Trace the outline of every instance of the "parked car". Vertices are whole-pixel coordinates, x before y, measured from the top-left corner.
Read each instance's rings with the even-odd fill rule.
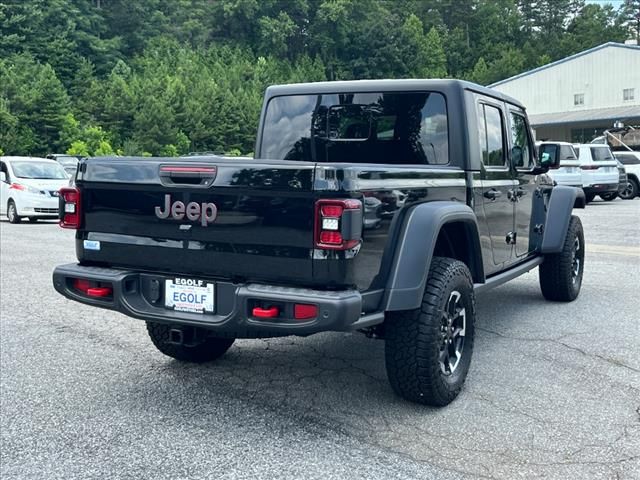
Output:
[[[556,141],[546,141],[538,143],[538,148],[544,145],[548,146],[553,145],[557,146],[560,159],[560,167],[556,169],[551,169],[548,173],[558,185],[564,185],[582,188],[582,175],[577,153],[571,143]]]
[[[62,165],[64,169],[71,178],[75,177],[76,172],[79,160],[83,157],[65,154],[50,154],[45,158],[57,161]]]
[[[94,158],[83,160],[74,187],[61,190],[61,227],[76,229],[75,246],[78,263],[57,266],[53,273],[54,288],[69,299],[146,320],[150,340],[163,354],[182,361],[201,362],[219,359],[238,338],[304,336],[326,331],[359,331],[385,339],[386,368],[392,390],[409,401],[440,406],[450,403],[460,392],[469,368],[474,345],[475,295],[539,267],[541,293],[547,300],[570,302],[579,296],[584,266],[584,237],[581,220],[571,212],[584,193],[576,188],[554,184],[545,172],[560,165],[556,148],[536,150],[523,104],[494,90],[457,80],[377,80],[272,86],[267,89],[256,144],[256,158],[245,160],[215,156],[172,158]],[[369,217],[377,230],[365,230]]]
[[[640,152],[630,151],[618,151],[613,154],[625,167],[627,175],[627,182],[622,189],[619,190],[619,196],[623,199],[632,199],[640,195]]]
[[[19,223],[23,217],[27,217],[32,223],[42,218],[58,218],[59,198],[58,191],[69,184],[69,177],[62,166],[58,162],[48,159],[32,157],[4,156],[0,158],[0,214],[5,214],[10,223]]]
[[[608,145],[604,144],[576,144],[574,147],[578,155],[582,177],[582,186],[587,203],[591,202],[598,195],[618,192],[619,184],[619,172],[617,163]]]

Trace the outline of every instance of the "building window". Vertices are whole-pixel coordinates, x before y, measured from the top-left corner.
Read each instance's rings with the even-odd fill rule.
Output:
[[[623,100],[626,101],[631,101],[635,99],[635,89],[633,88],[629,88],[627,89],[623,89]]]
[[[584,94],[582,93],[578,94],[574,94],[574,106],[583,105],[584,105]]]

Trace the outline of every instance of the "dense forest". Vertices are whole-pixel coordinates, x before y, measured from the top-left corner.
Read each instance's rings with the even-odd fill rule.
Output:
[[[636,36],[640,0],[626,0],[618,10],[604,2],[590,3],[580,0],[79,0],[0,0],[0,153],[40,155],[53,152],[83,155],[135,154],[172,156],[194,151],[216,151],[234,155],[251,153],[263,94],[269,84],[308,81],[373,78],[461,78],[487,84],[608,41],[621,41]]]

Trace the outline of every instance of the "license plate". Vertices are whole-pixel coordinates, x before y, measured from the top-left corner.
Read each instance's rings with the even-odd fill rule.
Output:
[[[205,282],[204,280],[181,278],[165,279],[165,307],[170,308],[176,311],[195,313],[210,313],[214,312],[214,284]]]

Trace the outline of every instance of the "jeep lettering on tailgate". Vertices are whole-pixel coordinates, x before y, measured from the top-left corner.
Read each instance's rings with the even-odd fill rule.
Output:
[[[164,200],[164,209],[159,206],[155,206],[155,215],[161,219],[167,219],[170,215],[173,220],[181,220],[186,216],[188,220],[193,221],[200,220],[201,225],[205,227],[210,223],[214,222],[217,216],[217,208],[215,204],[211,203],[201,203],[191,202],[186,205],[180,201],[176,201],[172,204],[170,195],[166,193]]]

